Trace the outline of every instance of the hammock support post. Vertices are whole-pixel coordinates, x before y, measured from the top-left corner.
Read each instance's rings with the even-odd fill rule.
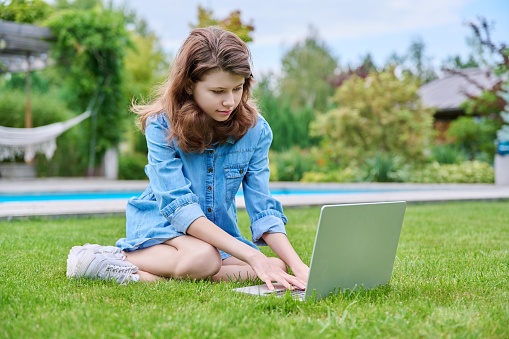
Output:
[[[30,54],[29,52],[26,56],[27,67],[26,74],[26,97],[25,118],[25,128],[32,128],[33,126],[33,122],[31,106],[31,69]]]

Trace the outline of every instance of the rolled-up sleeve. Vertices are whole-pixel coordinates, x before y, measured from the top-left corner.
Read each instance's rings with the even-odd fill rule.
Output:
[[[150,120],[145,131],[148,149],[148,163],[145,168],[146,173],[149,179],[151,187],[157,202],[161,213],[178,232],[186,233],[187,229],[192,222],[204,214],[199,204],[199,197],[190,190],[191,183],[184,175],[182,169],[182,162],[177,151],[173,145],[168,142],[168,125],[162,114]]]
[[[260,119],[259,124],[260,131],[257,146],[249,165],[248,170],[244,178],[243,185],[244,198],[247,211],[250,217],[251,223],[252,240],[257,245],[262,246],[266,244],[262,237],[263,233],[282,233],[286,234],[285,224],[287,223],[287,219],[283,212],[282,204],[270,195],[269,182],[270,175],[268,153],[272,140],[272,132],[266,120]]]
[[[257,245],[262,246],[267,245],[265,241],[261,238],[264,233],[282,233],[286,234],[285,224],[287,223],[287,219],[285,215],[281,212],[276,210],[266,210],[254,218],[252,218],[251,225],[251,229],[253,242]]]

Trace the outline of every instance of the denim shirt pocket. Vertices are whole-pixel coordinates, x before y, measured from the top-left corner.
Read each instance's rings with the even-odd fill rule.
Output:
[[[248,163],[243,164],[236,164],[224,165],[224,169],[226,185],[226,193],[227,201],[232,201],[235,197],[235,196],[239,189],[243,179],[247,171],[248,167]]]

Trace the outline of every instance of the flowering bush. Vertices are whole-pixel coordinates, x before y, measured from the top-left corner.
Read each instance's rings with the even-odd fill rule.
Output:
[[[435,162],[426,166],[419,170],[413,170],[409,175],[408,182],[425,183],[494,183],[494,168],[485,162],[475,161],[467,161],[459,164],[441,164]]]
[[[334,170],[326,172],[321,172],[311,171],[304,173],[304,174],[301,180],[303,182],[338,182],[343,183],[354,182],[359,181],[359,176],[360,170],[352,167],[348,167],[342,170]]]

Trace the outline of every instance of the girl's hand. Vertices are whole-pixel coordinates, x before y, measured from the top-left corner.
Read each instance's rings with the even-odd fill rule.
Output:
[[[307,282],[308,277],[309,273],[309,267],[305,264],[302,261],[298,255],[293,248],[285,234],[281,233],[266,233],[262,236],[265,241],[274,251],[291,269],[296,278],[305,286]],[[294,285],[297,286],[301,289],[301,285]]]
[[[301,289],[305,289],[306,285],[306,281],[299,278],[291,275],[287,273],[278,266],[271,261],[264,255],[262,253],[258,253],[255,257],[251,258],[248,262],[253,269],[256,274],[267,286],[270,290],[274,290],[273,281],[277,282],[281,284],[288,289],[293,289],[293,287],[297,287]]]
[[[297,270],[300,276],[305,278],[306,280],[291,275],[287,273],[281,268],[268,259],[264,254],[242,242],[234,238],[223,230],[204,217],[200,217],[193,222],[187,229],[188,234],[206,242],[220,249],[249,264],[255,273],[262,281],[266,283],[269,289],[274,290],[272,282],[275,281],[281,284],[286,288],[290,289],[294,286],[299,288],[304,289],[306,285],[307,277],[307,272],[305,268]],[[292,251],[293,255],[281,256],[286,253],[283,250],[276,252],[285,263],[291,267],[295,266],[300,267],[301,261],[287,240],[286,235],[276,233],[274,237],[266,237],[274,240],[281,239],[283,246],[289,248],[286,252]],[[275,248],[269,244],[273,249]],[[287,260],[289,258],[294,260]]]
[[[300,264],[295,266],[296,267],[291,267],[291,269],[294,275],[301,280],[307,283],[308,278],[309,274],[309,267],[305,264],[302,261]]]

